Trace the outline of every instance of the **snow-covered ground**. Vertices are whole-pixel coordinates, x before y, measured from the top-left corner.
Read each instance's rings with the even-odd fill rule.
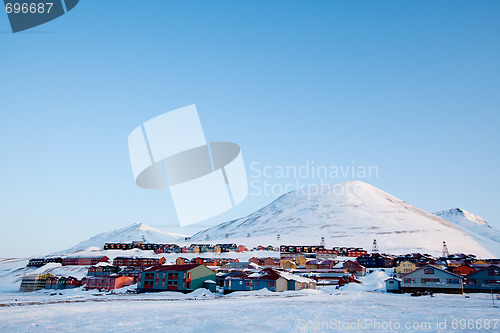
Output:
[[[492,297],[488,294],[454,295],[438,294],[434,297],[390,294],[383,292],[383,281],[391,272],[378,270],[362,278],[364,285],[351,284],[339,289],[331,287],[291,292],[276,293],[265,290],[254,292],[238,292],[222,296],[201,289],[187,295],[171,292],[136,294],[127,294],[125,289],[112,294],[84,291],[80,289],[60,291],[41,291],[30,293],[0,293],[0,332],[94,331],[115,332],[149,331],[178,332],[372,332],[500,332],[500,308],[493,305]]]
[[[377,292],[325,289],[314,291],[275,293],[268,292],[242,293],[216,297],[208,292],[199,290],[193,295],[174,294],[170,293],[104,296],[81,296],[81,292],[67,293],[62,296],[48,296],[45,292],[29,298],[41,301],[32,305],[24,303],[26,296],[17,294],[0,294],[0,332],[90,331],[124,332],[143,331],[180,332],[326,332],[330,331],[367,332],[375,331],[382,332],[500,332],[500,308],[492,306],[491,296],[487,294],[474,294],[467,298],[462,295],[444,295],[415,297]]]

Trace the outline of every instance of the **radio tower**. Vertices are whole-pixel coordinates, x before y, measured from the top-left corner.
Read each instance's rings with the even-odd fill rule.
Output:
[[[326,247],[326,244],[325,239],[326,238],[322,237],[321,238],[320,246]]]
[[[449,252],[445,241],[443,241],[442,250],[442,257],[447,257],[449,256]]]
[[[372,251],[374,253],[378,253],[379,251],[376,239],[373,240]]]

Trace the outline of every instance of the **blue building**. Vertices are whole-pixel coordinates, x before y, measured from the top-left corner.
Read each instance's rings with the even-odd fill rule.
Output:
[[[463,284],[464,278],[461,276],[431,265],[427,265],[409,273],[401,276],[401,290],[403,293],[421,291],[445,293],[463,293]]]
[[[465,288],[467,292],[491,292],[500,293],[500,266],[492,265],[470,274],[466,276],[466,281]]]

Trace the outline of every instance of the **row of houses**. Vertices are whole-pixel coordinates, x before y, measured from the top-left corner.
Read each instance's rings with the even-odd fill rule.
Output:
[[[387,291],[404,293],[413,292],[430,292],[453,293],[476,292],[491,292],[500,293],[500,266],[496,265],[490,265],[481,269],[472,272],[466,275],[453,273],[445,268],[432,265],[426,265],[399,277],[393,277],[385,281]]]
[[[34,258],[29,260],[27,266],[30,267],[41,267],[47,264],[52,263],[59,263],[63,266],[74,265],[82,265],[86,266],[98,264],[100,262],[108,262],[109,258],[106,256],[100,256],[96,257],[69,257],[63,258],[59,257],[39,258]]]
[[[212,267],[216,266],[223,267],[228,264],[230,263],[239,262],[239,259],[235,258],[204,258],[198,257],[190,259],[183,257],[178,257],[175,262],[176,265],[182,265],[195,264],[199,265],[202,264],[206,266]]]
[[[334,247],[331,249],[325,249],[325,246],[321,245],[317,246],[312,245],[312,246],[283,245],[281,245],[279,249],[281,253],[287,253],[291,254],[296,253],[307,254],[320,253],[338,256],[358,257],[362,255],[369,253],[362,248],[348,247]]]

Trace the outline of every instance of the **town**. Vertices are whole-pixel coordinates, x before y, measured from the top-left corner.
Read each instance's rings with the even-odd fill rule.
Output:
[[[444,241],[442,255],[439,259],[427,254],[413,253],[398,255],[380,253],[375,239],[371,253],[361,248],[349,247],[334,247],[327,250],[322,239],[321,245],[299,246],[295,245],[267,246],[258,246],[249,250],[243,245],[229,244],[193,244],[186,246],[137,242],[125,243],[105,243],[103,250],[125,251],[134,249],[141,252],[150,253],[154,251],[155,256],[115,256],[112,260],[107,256],[78,256],[35,258],[29,260],[27,267],[39,268],[47,264],[65,266],[88,266],[87,275],[81,279],[71,276],[56,276],[49,273],[29,274],[22,277],[20,292],[27,292],[45,289],[61,290],[81,287],[85,290],[111,291],[136,284],[136,289],[127,290],[135,293],[170,291],[188,293],[202,287],[212,292],[227,294],[237,291],[251,291],[265,289],[276,292],[315,289],[319,286],[330,286],[338,288],[351,283],[362,284],[361,278],[377,269],[389,272],[391,277],[385,280],[386,291],[392,293],[411,293],[416,296],[437,293],[470,293],[475,292],[500,293],[500,259],[478,259],[472,254],[450,254]],[[241,261],[230,253],[257,253],[246,261]],[[162,254],[180,254],[174,261],[168,262]],[[276,255],[258,256],[259,251],[271,251]],[[211,257],[194,255],[212,253]],[[183,254],[192,254],[190,259]]]

